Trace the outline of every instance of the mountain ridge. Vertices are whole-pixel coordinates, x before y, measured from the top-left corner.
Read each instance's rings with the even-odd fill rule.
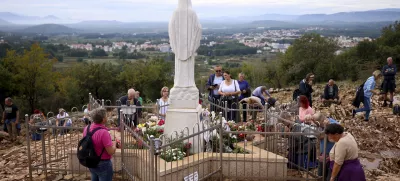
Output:
[[[81,32],[81,30],[68,27],[68,26],[57,24],[40,24],[42,25],[37,25],[22,29],[17,32],[26,33],[45,34],[55,34],[66,33],[70,34],[74,33]]]

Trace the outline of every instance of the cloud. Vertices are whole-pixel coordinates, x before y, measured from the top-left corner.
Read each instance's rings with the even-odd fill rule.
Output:
[[[70,18],[84,20],[93,20],[98,19],[128,21],[167,21],[176,7],[179,0],[34,0],[2,0],[0,11],[7,12],[11,11],[20,14],[34,16],[39,16],[54,15],[63,18]],[[198,13],[200,18],[208,18],[224,16],[250,16],[270,13],[289,14],[326,13],[332,13],[350,11],[359,11],[383,8],[400,8],[400,1],[390,0],[382,0],[378,1],[374,0],[279,0],[281,1],[273,0],[192,0],[193,7]]]

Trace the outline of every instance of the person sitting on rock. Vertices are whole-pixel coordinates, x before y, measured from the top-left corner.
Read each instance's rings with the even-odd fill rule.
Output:
[[[57,126],[66,127],[71,127],[72,125],[72,121],[69,116],[69,114],[62,108],[59,109],[59,114],[57,116],[56,124]],[[61,136],[65,134],[70,131],[67,129],[61,129],[59,136]]]
[[[321,97],[323,103],[326,104],[331,103],[335,103],[340,104],[339,91],[338,87],[335,83],[333,79],[330,79],[328,83],[325,87],[324,93]]]
[[[300,95],[299,102],[300,106],[299,107],[299,120],[302,124],[303,123],[306,121],[306,116],[309,115],[311,116],[312,115],[315,113],[313,109],[310,107],[309,102],[306,96],[302,95],[301,97]]]

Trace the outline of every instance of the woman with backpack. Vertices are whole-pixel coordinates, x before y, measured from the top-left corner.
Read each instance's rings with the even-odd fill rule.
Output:
[[[111,160],[112,156],[116,152],[116,148],[115,143],[112,142],[112,139],[107,127],[105,125],[107,121],[107,112],[104,108],[93,109],[91,115],[93,123],[85,127],[83,134],[84,138],[87,134],[87,129],[92,134],[91,138],[96,155],[100,157],[100,161],[95,168],[89,168],[91,175],[91,181],[112,181],[113,173],[113,169]]]

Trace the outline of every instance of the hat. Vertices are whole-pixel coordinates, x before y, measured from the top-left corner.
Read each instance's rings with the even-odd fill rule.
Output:
[[[34,110],[34,114],[40,114],[40,110],[36,109]]]

